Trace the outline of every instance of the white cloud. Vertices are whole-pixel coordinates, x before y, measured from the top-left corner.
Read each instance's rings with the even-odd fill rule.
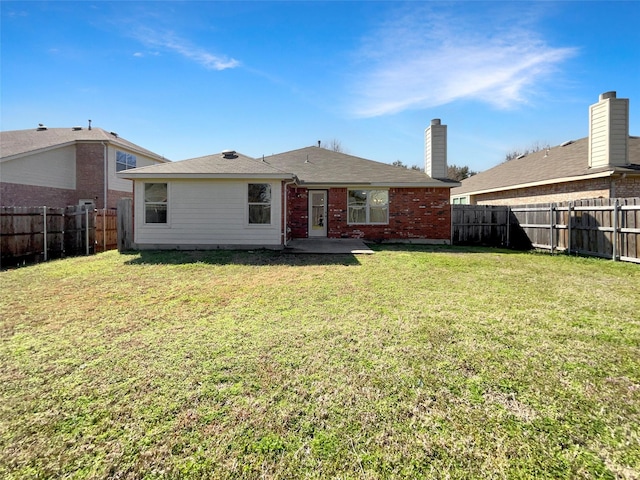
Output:
[[[472,99],[486,102],[500,108],[507,108],[526,101],[529,89],[555,70],[559,64],[576,53],[574,48],[554,48],[547,45],[537,37],[534,29],[524,21],[502,16],[496,20],[494,15],[487,12],[476,16],[454,17],[451,11],[444,12],[421,8],[389,21],[366,39],[359,54],[362,66],[355,82],[355,104],[352,111],[358,116],[372,117],[396,113],[408,109],[427,108],[445,104],[461,99]],[[520,18],[526,17],[525,13],[519,12]]]
[[[223,70],[238,67],[240,62],[232,58],[212,53],[201,47],[192,44],[188,41],[168,32],[162,32],[161,34],[150,29],[140,29],[137,35],[138,39],[148,46],[172,51],[186,58],[195,62],[205,68],[211,70]]]

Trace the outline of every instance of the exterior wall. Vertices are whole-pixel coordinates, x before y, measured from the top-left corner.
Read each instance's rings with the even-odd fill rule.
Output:
[[[618,178],[613,181],[613,185],[611,195],[611,197],[623,198],[640,197],[640,175],[636,176],[627,176],[623,178]]]
[[[214,248],[218,246],[282,246],[281,182],[270,180],[181,180],[149,180],[135,182],[134,191],[134,241],[138,248]],[[247,183],[270,183],[272,190],[272,216],[270,225],[248,225]],[[144,186],[145,182],[168,183],[168,224],[144,224]]]
[[[287,213],[288,233],[291,238],[308,238],[308,190],[305,188],[290,186],[287,190]]]
[[[104,145],[97,143],[80,143],[76,145],[76,172],[77,184],[76,191],[78,199],[89,199],[93,200],[97,208],[104,208]]]
[[[374,241],[435,241],[445,243],[450,242],[451,228],[451,209],[449,203],[450,190],[446,188],[389,188],[389,223],[384,225],[349,225],[347,219],[347,188],[329,188],[328,192],[327,211],[328,238],[361,238]],[[287,220],[292,238],[306,238],[308,234],[308,194],[306,188],[289,187]]]
[[[92,200],[97,208],[104,208],[104,160],[105,144],[98,142],[87,142],[63,147],[2,162],[0,166],[0,205],[5,206],[41,206],[62,207],[78,204],[80,200]],[[133,181],[116,177],[116,147],[107,146],[108,162],[108,179],[107,208],[116,208],[117,202],[120,198],[133,196]],[[149,157],[136,154],[137,166],[151,165],[159,162]]]
[[[625,99],[619,99],[614,96],[603,98],[597,103],[589,107],[589,123],[590,131],[589,140],[588,163],[590,167],[595,168],[616,165],[622,166],[628,164],[629,100]]]
[[[472,196],[470,204],[487,205],[516,205],[542,203],[562,202],[582,199],[603,198],[611,198],[611,179],[608,177],[601,178],[534,187],[496,192]],[[619,192],[615,195],[620,196]]]
[[[76,171],[75,166],[76,158],[75,147],[71,145],[2,162],[0,166],[0,176],[2,183],[9,183],[53,188],[58,189],[76,189]]]
[[[133,182],[130,180],[119,178],[116,173],[116,159],[117,151],[121,151],[130,153],[136,156],[136,167],[142,167],[160,163],[149,157],[144,156],[132,151],[119,147],[109,146],[107,155],[108,157],[108,184],[110,189],[116,191],[125,192],[130,195],[124,195],[130,197],[133,191]]]
[[[59,207],[64,207],[78,204],[79,199],[75,191],[76,190],[28,185],[3,182],[0,185],[0,206],[16,206],[31,207],[36,206]]]

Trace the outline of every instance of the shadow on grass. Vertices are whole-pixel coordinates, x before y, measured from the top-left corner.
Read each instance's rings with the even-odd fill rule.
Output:
[[[375,243],[367,243],[370,249],[376,252],[389,251],[437,253],[462,254],[483,254],[490,253],[513,254],[520,254],[527,253],[527,251],[485,246],[447,245],[434,245],[414,244],[392,243],[385,243],[381,244]]]
[[[303,266],[308,265],[333,265],[356,266],[361,264],[354,254],[294,254],[285,252],[262,249],[255,250],[220,250],[180,251],[176,250],[166,251],[157,251],[153,250],[134,252],[128,252],[136,256],[124,262],[128,265],[164,265],[193,264],[197,263],[215,265],[248,265],[252,266],[273,265]]]

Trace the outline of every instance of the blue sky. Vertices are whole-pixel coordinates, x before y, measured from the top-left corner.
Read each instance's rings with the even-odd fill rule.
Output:
[[[605,91],[616,90],[619,97],[630,98],[630,134],[640,136],[640,2],[478,2],[340,2],[76,1],[25,2],[1,1],[1,130],[34,129],[39,122],[53,128],[88,124],[86,120],[170,159],[179,160],[233,149],[256,158],[337,139],[347,153],[388,163],[399,160],[408,165],[423,165],[424,130],[435,117],[448,126],[449,164],[468,165],[479,172],[501,162],[507,152],[537,145],[552,145],[587,136],[589,107]]]

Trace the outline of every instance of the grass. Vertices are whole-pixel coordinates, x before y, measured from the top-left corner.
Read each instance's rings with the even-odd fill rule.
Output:
[[[603,260],[476,249],[384,246],[369,256],[292,256],[271,252],[171,252],[122,255],[112,252],[0,272],[0,476],[4,478],[485,478],[640,478],[640,266]]]

